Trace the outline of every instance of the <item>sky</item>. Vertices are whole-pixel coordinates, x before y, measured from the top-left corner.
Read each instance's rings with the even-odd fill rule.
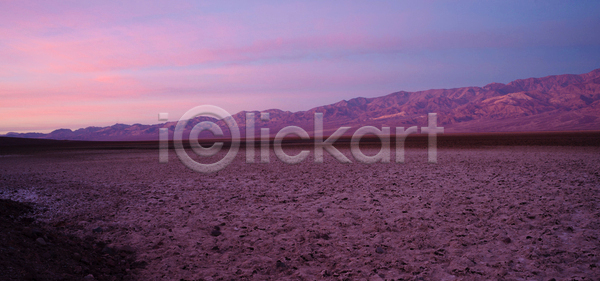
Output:
[[[76,129],[91,126],[108,126],[118,123],[156,124],[158,112],[169,113],[169,121],[176,121],[188,110],[198,105],[209,104],[221,107],[233,114],[243,110],[264,110],[273,108],[298,111],[357,97],[378,97],[394,92],[485,85],[492,82],[507,83],[515,79],[562,74],[582,74],[600,67],[600,1],[93,1],[24,1],[0,0],[0,134],[11,132],[47,132],[61,128]]]

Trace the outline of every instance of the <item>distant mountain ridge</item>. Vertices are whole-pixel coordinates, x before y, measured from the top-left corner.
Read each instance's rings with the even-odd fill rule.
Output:
[[[450,89],[436,89],[413,92],[400,91],[382,97],[370,98],[360,97],[314,108],[306,111],[291,112],[274,109],[261,111],[270,113],[270,121],[259,121],[260,112],[255,111],[256,134],[258,138],[260,128],[269,127],[272,135],[283,127],[291,125],[299,126],[312,134],[315,111],[324,113],[324,123],[325,135],[342,126],[352,127],[349,133],[362,126],[369,125],[378,127],[385,126],[394,127],[427,126],[427,113],[437,113],[439,126],[445,127],[445,133],[551,131],[600,130],[600,68],[587,73],[578,75],[568,74],[515,80],[507,84],[491,83],[483,87],[466,87]],[[177,121],[151,125],[136,124],[132,125],[117,124],[107,127],[89,127],[76,130],[60,129],[47,134],[35,133],[9,133],[5,136],[17,137],[72,140],[92,140],[115,141],[138,140],[157,140],[160,127],[169,128],[171,136]],[[244,137],[246,110],[233,115]],[[196,123],[190,121],[185,129],[189,131]],[[227,134],[226,124],[218,122]],[[204,120],[211,120],[204,117],[197,117],[195,121]]]

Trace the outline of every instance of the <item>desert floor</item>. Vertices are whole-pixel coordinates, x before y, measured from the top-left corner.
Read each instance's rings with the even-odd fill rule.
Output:
[[[325,164],[315,164],[311,154],[302,164],[284,165],[272,152],[269,164],[247,164],[242,149],[233,163],[217,173],[202,174],[186,168],[171,149],[169,164],[159,164],[157,150],[71,150],[0,156],[0,198],[35,203],[33,217],[39,222],[80,238],[108,243],[103,253],[110,256],[122,249],[134,249],[137,264],[144,264],[128,274],[140,280],[399,280],[552,280],[600,280],[600,147],[520,147],[516,146],[473,149],[439,149],[437,164],[427,163],[427,151],[422,149],[406,150],[406,164],[357,164],[348,151],[344,151],[355,163],[342,165],[325,152]]]

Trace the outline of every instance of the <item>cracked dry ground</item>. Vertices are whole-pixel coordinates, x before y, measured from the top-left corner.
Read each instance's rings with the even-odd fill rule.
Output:
[[[186,169],[172,152],[168,164],[159,164],[157,150],[96,150],[60,151],[19,155],[6,155],[0,158],[0,197],[34,203],[37,222],[56,226],[69,235],[102,241],[115,248],[126,246],[135,249],[137,262],[148,263],[136,276],[141,280],[411,280],[553,280],[596,280],[600,274],[600,174],[600,149],[565,147],[497,147],[486,149],[439,149],[438,154],[439,164],[428,164],[426,150],[407,150],[406,164],[340,164],[326,153],[324,164],[313,164],[311,156],[298,165],[285,165],[272,155],[270,164],[246,164],[242,149],[234,162],[220,172],[206,175]],[[299,149],[286,148],[290,155]]]

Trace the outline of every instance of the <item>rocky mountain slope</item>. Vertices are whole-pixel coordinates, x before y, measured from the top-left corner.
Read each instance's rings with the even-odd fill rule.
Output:
[[[600,130],[600,68],[587,73],[578,75],[569,74],[516,80],[506,84],[492,83],[482,87],[467,87],[451,89],[436,89],[414,92],[401,91],[377,98],[358,98],[318,107],[305,111],[293,112],[274,109],[264,111],[270,113],[270,121],[259,121],[260,112],[256,112],[256,134],[258,138],[260,128],[269,127],[273,134],[283,127],[291,125],[300,126],[310,133],[313,129],[314,112],[324,112],[324,121],[325,135],[342,126],[350,126],[349,135],[357,128],[365,125],[398,127],[427,126],[427,113],[438,113],[438,126],[445,127],[445,133],[546,131]],[[36,138],[82,140],[157,140],[159,128],[169,127],[171,135],[177,121],[151,125],[136,124],[132,125],[118,124],[108,127],[89,127],[76,130],[60,129],[47,134],[32,133],[22,134],[10,133],[6,136]],[[243,136],[245,131],[245,110],[234,115]],[[189,122],[187,128],[189,130],[198,122]],[[221,122],[221,126],[228,135],[226,126]],[[204,120],[206,117],[199,117],[195,121]]]

